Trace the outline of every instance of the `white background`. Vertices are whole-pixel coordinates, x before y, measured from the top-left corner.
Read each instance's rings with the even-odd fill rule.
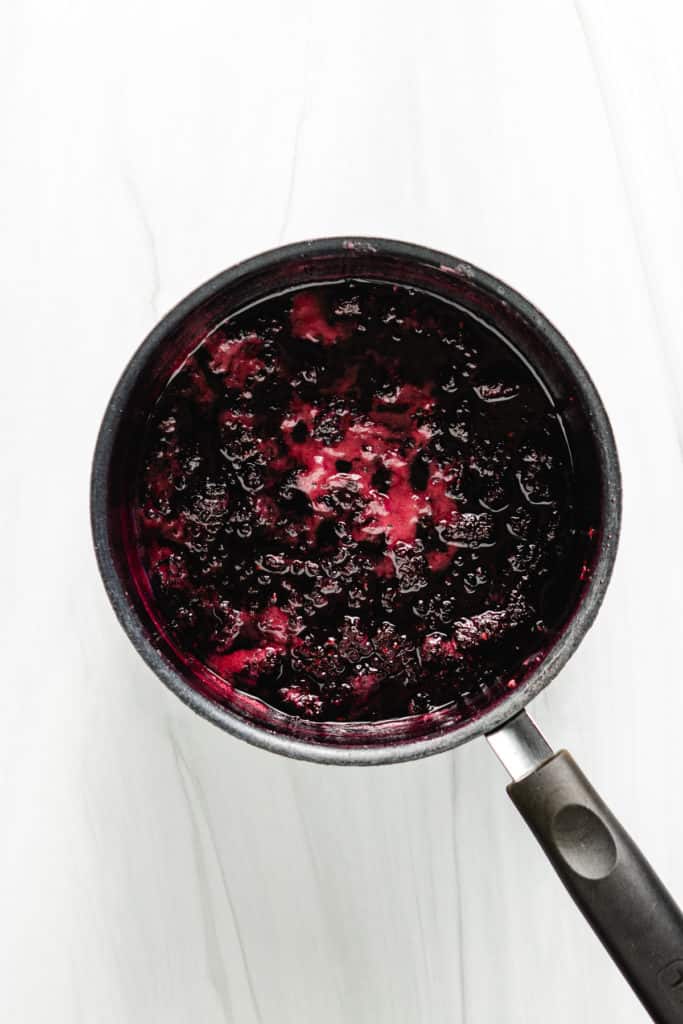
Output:
[[[198,283],[234,262],[278,243],[328,234],[377,234],[435,246],[484,267],[527,294],[569,338],[602,391],[619,442],[625,487],[624,528],[615,577],[597,624],[561,678],[534,704],[537,718],[555,743],[569,747],[643,847],[679,900],[683,900],[682,592],[683,288],[681,17],[679,3],[596,0],[425,0],[420,3],[166,0],[17,0],[3,8],[0,51],[3,157],[2,180],[1,564],[0,621],[3,669],[0,723],[0,1019],[8,1024],[348,1024],[643,1022],[645,1015],[568,898],[504,794],[505,775],[483,740],[420,764],[374,769],[325,768],[290,762],[231,739],[184,708],[144,667],[115,622],[96,572],[87,522],[89,462],[105,402],[125,362],[159,316]]]

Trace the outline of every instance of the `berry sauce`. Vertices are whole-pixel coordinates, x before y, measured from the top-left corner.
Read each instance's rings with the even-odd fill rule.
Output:
[[[433,295],[388,283],[351,280],[288,291],[245,308],[211,330],[169,380],[153,410],[142,448],[135,517],[139,548],[160,625],[176,648],[208,669],[213,697],[229,704],[235,690],[298,719],[345,722],[381,721],[460,707],[471,718],[516,687],[542,659],[577,602],[586,536],[576,529],[572,501],[572,459],[560,415],[534,372],[504,339],[464,310]]]

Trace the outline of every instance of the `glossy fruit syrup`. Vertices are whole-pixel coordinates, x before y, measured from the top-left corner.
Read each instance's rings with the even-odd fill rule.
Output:
[[[289,715],[310,720],[359,722],[395,719],[458,705],[473,715],[516,686],[545,653],[576,602],[586,537],[576,529],[572,505],[572,459],[560,417],[543,386],[523,359],[496,333],[450,302],[402,286],[354,280],[295,290],[264,300],[230,317],[204,338],[165,387],[150,419],[142,453],[136,519],[140,550],[160,622],[174,646],[210,670],[213,693],[227,702],[236,689]]]

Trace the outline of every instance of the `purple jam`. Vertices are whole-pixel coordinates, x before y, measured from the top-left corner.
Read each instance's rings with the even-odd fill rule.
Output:
[[[352,722],[397,719],[457,706],[470,716],[511,691],[542,658],[576,605],[590,533],[577,530],[572,503],[572,460],[561,418],[542,384],[522,358],[497,333],[454,304],[403,286],[351,280],[294,290],[263,300],[229,317],[205,337],[168,382],[153,411],[143,445],[136,517],[140,555],[149,579],[157,620],[175,648],[208,669],[213,697],[229,704],[236,690],[289,715],[309,720]]]

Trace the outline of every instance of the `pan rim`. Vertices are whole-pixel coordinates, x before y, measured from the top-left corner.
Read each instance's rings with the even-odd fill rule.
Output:
[[[473,264],[437,250],[397,240],[360,236],[334,236],[290,244],[269,250],[226,269],[193,290],[161,319],[134,353],[118,381],[106,409],[98,435],[92,467],[90,495],[91,524],[98,566],[110,601],[120,623],[137,651],[161,681],[193,711],[228,733],[271,752],[315,763],[357,765],[388,764],[418,759],[450,749],[501,727],[518,713],[551,682],[568,661],[594,621],[611,577],[618,544],[621,519],[621,478],[614,435],[601,398],[589,374],[568,342],[541,312],[513,288]],[[507,304],[531,323],[550,353],[561,360],[583,400],[596,441],[599,467],[603,521],[592,576],[566,628],[538,667],[511,694],[465,724],[421,738],[381,744],[347,746],[304,739],[256,725],[194,689],[159,648],[154,646],[129,598],[116,567],[108,526],[109,472],[118,428],[135,384],[154,353],[194,310],[244,276],[266,272],[287,260],[341,255],[354,251],[400,258],[463,277]]]

